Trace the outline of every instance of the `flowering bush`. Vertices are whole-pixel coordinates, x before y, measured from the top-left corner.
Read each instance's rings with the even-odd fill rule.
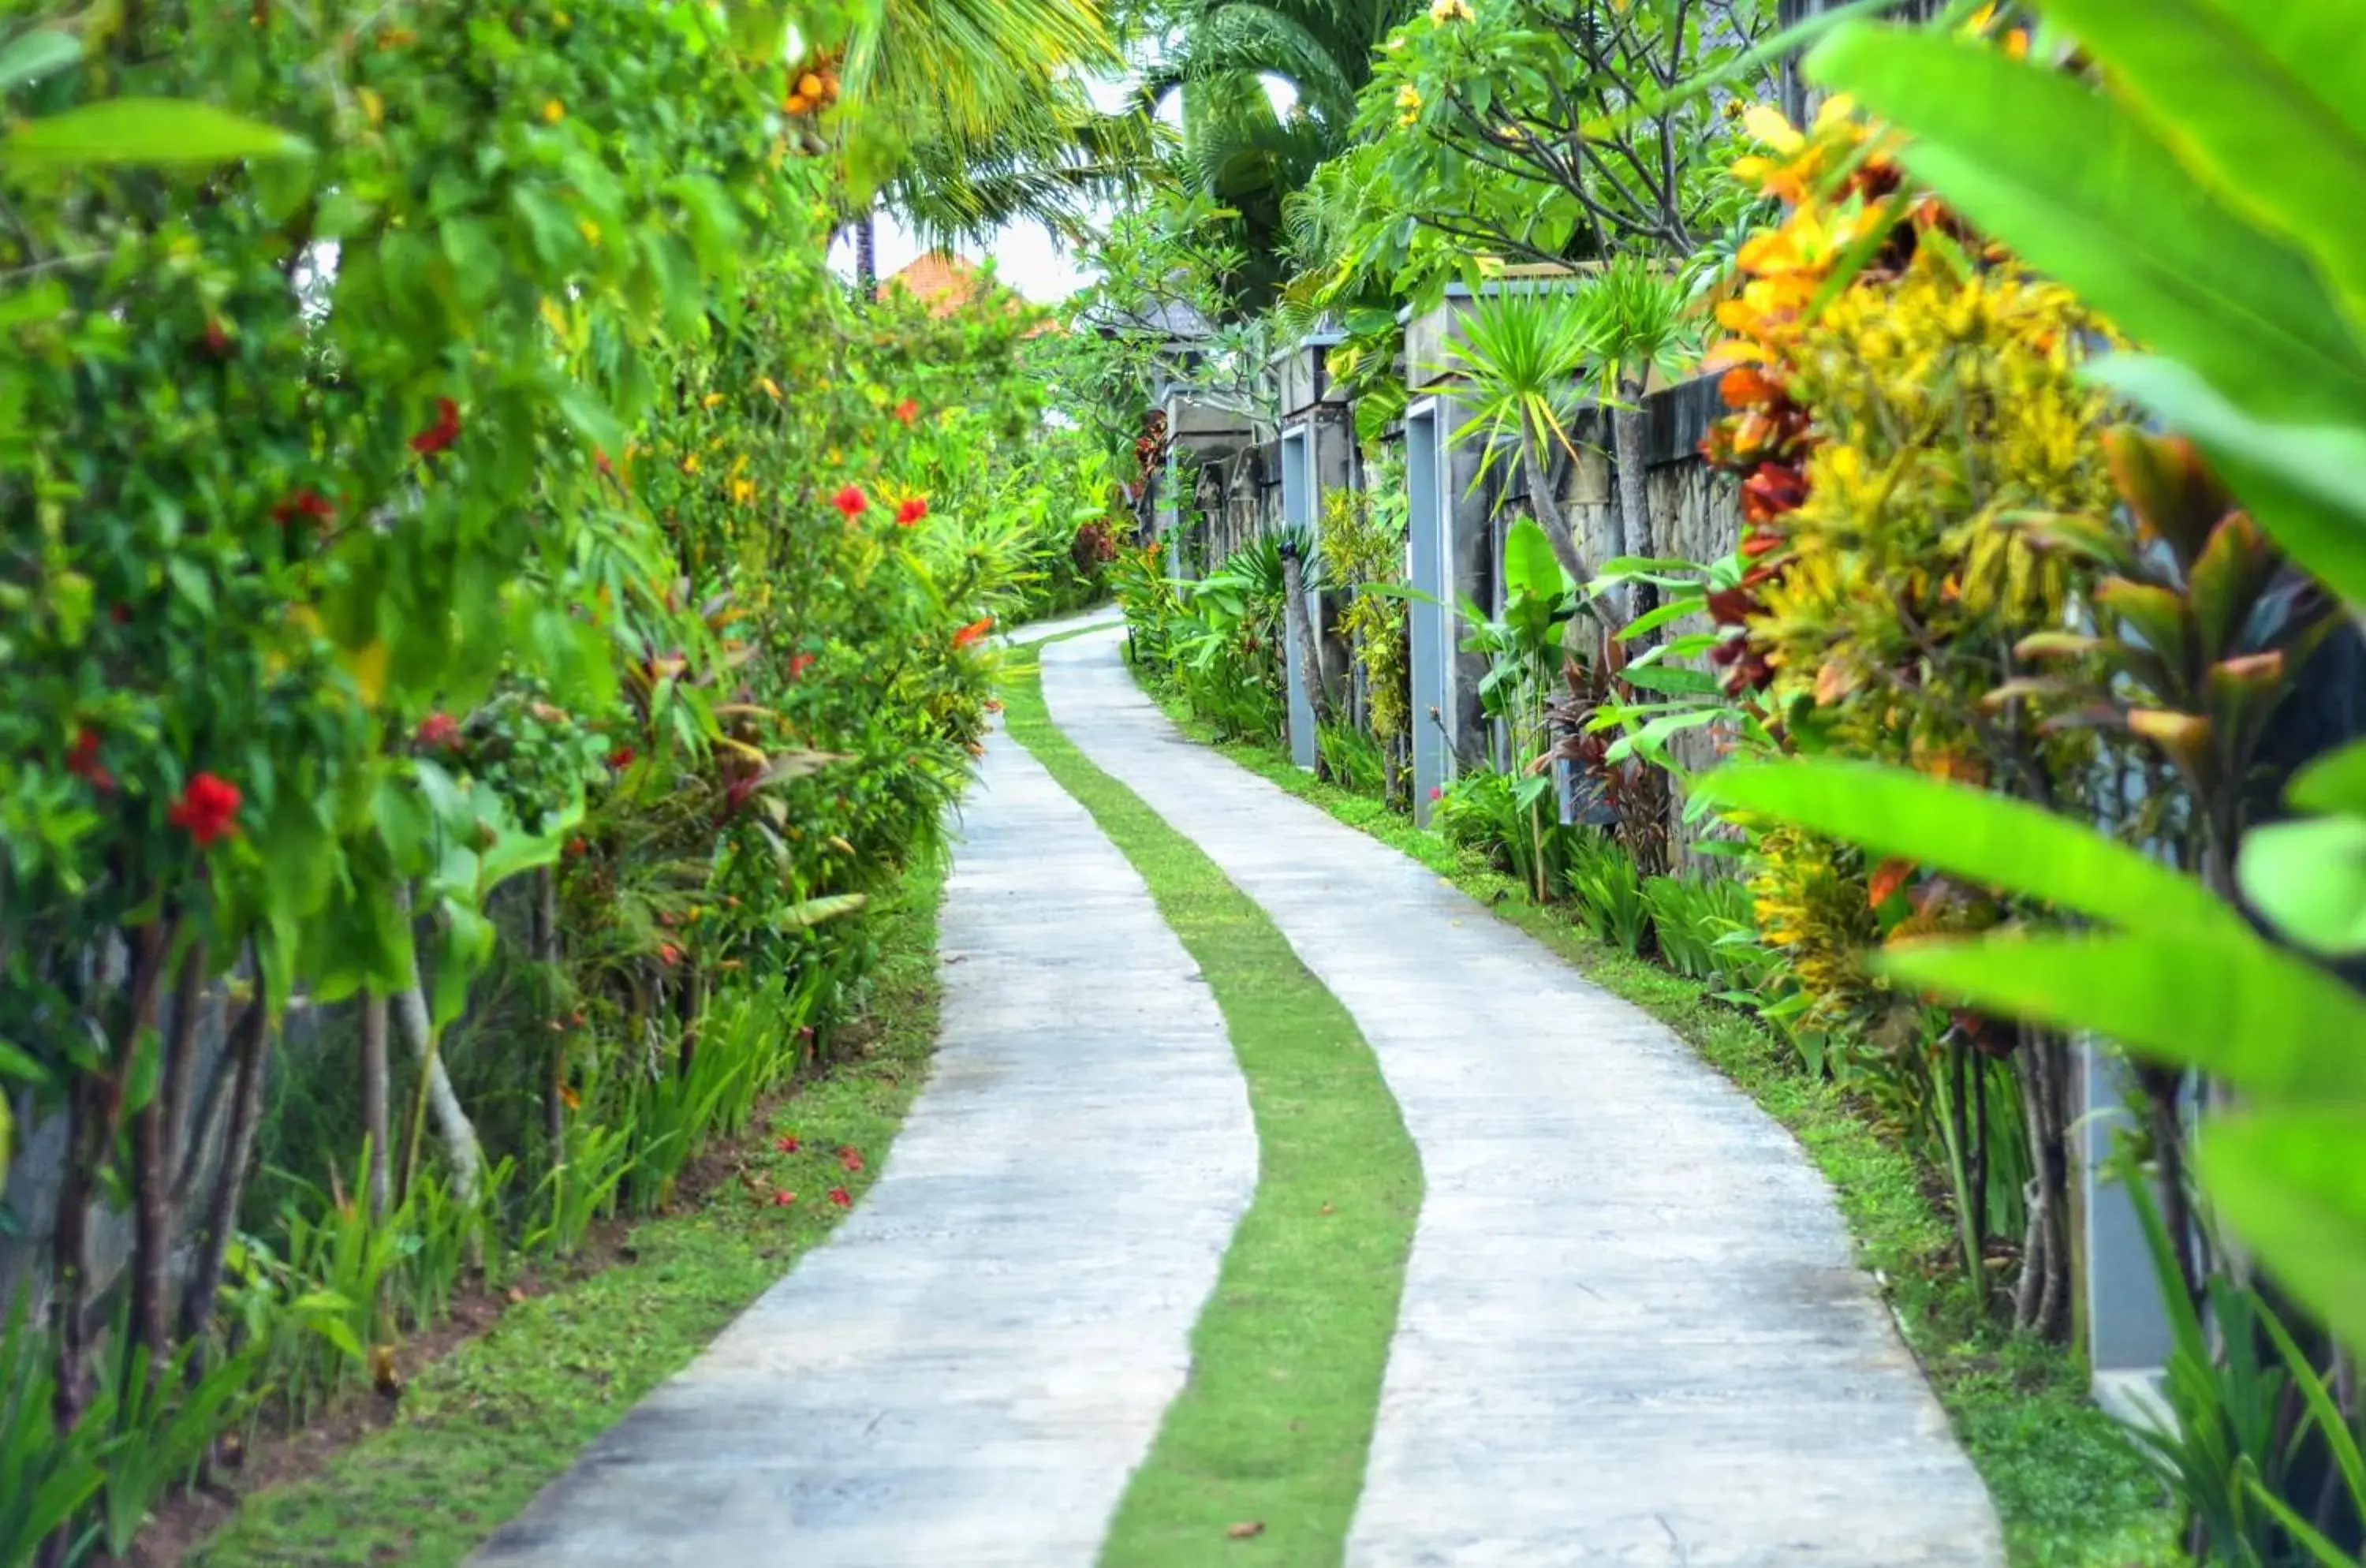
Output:
[[[55,156],[12,138],[0,163],[10,213],[0,265],[21,281],[0,327],[0,1069],[66,1132],[63,1190],[27,1228],[47,1247],[60,1437],[75,1433],[92,1394],[90,1211],[121,1191],[136,1223],[127,1355],[203,1354],[257,1138],[320,1138],[271,1158],[310,1172],[370,1141],[379,1190],[426,1191],[419,1129],[432,1122],[457,1200],[536,1235],[574,1235],[598,1202],[662,1201],[623,1175],[713,1063],[749,1092],[800,1065],[799,1019],[855,994],[867,954],[862,898],[930,844],[980,736],[995,616],[1023,607],[1039,555],[1065,564],[1076,524],[1015,524],[1005,514],[1042,411],[1018,352],[1030,321],[998,299],[938,321],[911,307],[856,308],[822,270],[834,166],[802,155],[817,100],[784,57],[784,13],[771,4],[599,0],[494,15],[433,0],[350,29],[296,8],[140,7],[81,40],[54,34],[46,72],[6,81],[11,115],[84,130]],[[282,1018],[356,997],[360,1054],[281,1045]],[[708,1032],[716,997],[762,978],[789,987],[762,1031]],[[197,1035],[211,990],[231,1004],[223,1093],[197,1093]],[[149,103],[201,90],[235,139],[182,137]],[[594,1146],[615,1167],[603,1199],[559,1174]],[[360,1111],[324,1133],[285,1108],[307,1097]],[[387,1063],[387,1004],[417,1065],[407,1084]],[[510,1155],[529,1176],[496,1214]],[[799,16],[809,38],[839,26],[825,6]],[[266,1066],[282,1109],[259,1127]],[[175,1173],[205,1178],[184,1206]]]

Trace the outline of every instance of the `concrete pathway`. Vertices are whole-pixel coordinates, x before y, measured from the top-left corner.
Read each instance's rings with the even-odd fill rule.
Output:
[[[1529,1568],[1582,1563],[1991,1567],[2003,1558],[1990,1503],[1869,1281],[1856,1268],[1831,1193],[1790,1136],[1653,1019],[1606,993],[1414,863],[1176,733],[1121,668],[1117,634],[1098,634],[1043,649],[1044,685],[1053,718],[1081,749],[1192,839],[1268,915],[1355,1017],[1376,1052],[1422,1156],[1427,1184],[1361,1503],[1346,1555],[1351,1568]]]
[[[489,1565],[741,1568],[1083,1568],[1092,1562],[1121,1494],[1187,1374],[1188,1337],[1255,1184],[1258,1151],[1245,1090],[1212,998],[1129,864],[1031,757],[997,733],[968,805],[941,922],[943,1025],[936,1064],[875,1184],[848,1220],[682,1373],[637,1407],[472,1560]]]

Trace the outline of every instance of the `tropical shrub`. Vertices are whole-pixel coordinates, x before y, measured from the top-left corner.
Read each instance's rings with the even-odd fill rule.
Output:
[[[851,302],[821,269],[838,168],[815,158],[775,6],[592,2],[501,17],[434,5],[355,30],[293,8],[133,7],[81,29],[0,28],[11,132],[0,152],[0,266],[23,281],[0,335],[0,1064],[14,1103],[63,1122],[66,1179],[46,1237],[51,1322],[10,1332],[6,1376],[9,1562],[95,1506],[77,1457],[104,1451],[121,1411],[150,1435],[212,1427],[269,1383],[298,1411],[373,1367],[388,1340],[445,1310],[463,1272],[490,1282],[511,1244],[566,1253],[603,1210],[666,1202],[670,1175],[762,1093],[827,1056],[829,1021],[861,1004],[867,898],[934,844],[983,731],[994,619],[1077,587],[1078,520],[1109,499],[1097,458],[1034,467],[1043,401],[1018,360],[1034,320],[998,294],[949,315]],[[114,1332],[91,1321],[90,1211],[120,1200],[137,1233]],[[177,1446],[100,1499],[117,1539],[186,1461]],[[200,1085],[198,1031],[224,1014],[227,1066]],[[843,20],[825,6],[798,18],[821,41]]]

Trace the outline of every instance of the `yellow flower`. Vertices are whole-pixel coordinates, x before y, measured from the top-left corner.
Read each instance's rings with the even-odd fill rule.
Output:
[[[783,396],[782,390],[772,378],[767,376],[759,378],[758,384],[764,392],[776,401],[782,400]]]
[[[1459,21],[1474,20],[1474,14],[1467,0],[1436,0],[1428,11],[1432,22],[1441,26]]]
[[[731,495],[734,502],[743,503],[752,499],[755,492],[755,487],[751,480],[741,479],[733,480],[731,486]]]
[[[566,111],[561,102],[555,97],[546,101],[541,109],[541,117],[546,124],[556,124],[563,118]]]
[[[1765,104],[1753,104],[1742,115],[1744,129],[1752,138],[1773,149],[1778,154],[1788,155],[1798,152],[1805,146],[1806,139],[1775,107]]]
[[[700,464],[698,457],[693,453],[684,457],[681,466],[682,473],[694,474],[699,471]]]
[[[1423,103],[1422,96],[1416,86],[1409,83],[1400,86],[1395,96],[1395,103],[1399,109],[1408,113],[1418,112]]]
[[[600,243],[601,231],[597,224],[589,219],[579,220],[579,231],[587,243],[595,246]]]
[[[724,395],[718,391],[707,393],[702,400],[703,408],[713,409],[724,401]]]

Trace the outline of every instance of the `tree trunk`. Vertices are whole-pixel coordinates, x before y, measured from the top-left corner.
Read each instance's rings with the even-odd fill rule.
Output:
[[[2067,1225],[2067,1156],[2058,1063],[2060,1042],[2046,1032],[2026,1025],[2021,1028],[2023,1095],[2034,1174],[2030,1190],[2030,1222],[2015,1302],[2016,1326],[2053,1340],[2064,1337],[2068,1318],[2070,1263]]]
[[[131,1126],[134,1246],[131,1266],[131,1330],[134,1343],[147,1348],[151,1382],[160,1377],[170,1354],[170,1300],[172,1251],[171,1168],[167,1134],[169,1120],[163,1082],[172,1075],[169,1066],[161,1062],[158,1088],[133,1114]],[[118,1086],[128,1087],[134,1077],[142,1040],[155,1026],[163,983],[180,923],[177,915],[152,922],[140,932],[131,990],[131,1010],[118,1048]],[[194,949],[185,960],[191,966],[201,961]]]
[[[181,1302],[178,1336],[192,1348],[188,1375],[192,1384],[199,1378],[205,1359],[202,1338],[211,1315],[260,1116],[267,1052],[268,1021],[259,973],[254,979],[256,991],[233,1024],[231,1043],[236,1063],[231,1117],[222,1159],[197,1236],[197,1265]]]
[[[423,1090],[453,1168],[454,1195],[465,1205],[473,1204],[479,1190],[483,1159],[479,1138],[450,1082],[441,1058],[414,954],[410,986],[391,1000],[406,1038],[421,1065]],[[396,888],[398,910],[407,922],[411,917],[411,894],[407,885]]]
[[[856,288],[861,298],[867,301],[875,298],[877,291],[875,215],[873,209],[867,208],[854,221],[852,237]]]
[[[389,1008],[386,997],[374,991],[365,991],[361,1001],[361,1091],[363,1129],[368,1145],[366,1181],[368,1211],[374,1223],[383,1221],[390,1206],[390,1075],[388,1047]]]
[[[1331,722],[1334,711],[1328,689],[1323,679],[1317,642],[1303,585],[1303,566],[1295,550],[1282,551],[1281,559],[1286,598],[1285,615],[1290,636],[1298,653],[1310,705],[1318,725]]]
[[[1538,436],[1523,423],[1520,436],[1520,451],[1524,476],[1531,506],[1564,573],[1568,574],[1583,600],[1583,590],[1591,575],[1575,543],[1566,513],[1552,488]]]
[[[552,1047],[543,1100],[544,1132],[553,1162],[561,1162],[565,1156],[565,1091],[570,1024],[554,1015],[551,1021]],[[545,979],[555,1005],[559,995],[554,974],[563,955],[559,936],[556,870],[545,865],[535,872],[534,915],[534,956],[537,962],[549,967]]]
[[[1640,378],[1621,377],[1617,389],[1620,405],[1612,411],[1614,458],[1617,470],[1624,554],[1634,557],[1656,557],[1660,552],[1652,532],[1649,509],[1647,442],[1648,425],[1642,404],[1644,384]],[[1629,608],[1629,615],[1639,617],[1656,606],[1657,593],[1654,585],[1639,581],[1634,583]],[[1648,645],[1649,638],[1638,642],[1637,649]]]

